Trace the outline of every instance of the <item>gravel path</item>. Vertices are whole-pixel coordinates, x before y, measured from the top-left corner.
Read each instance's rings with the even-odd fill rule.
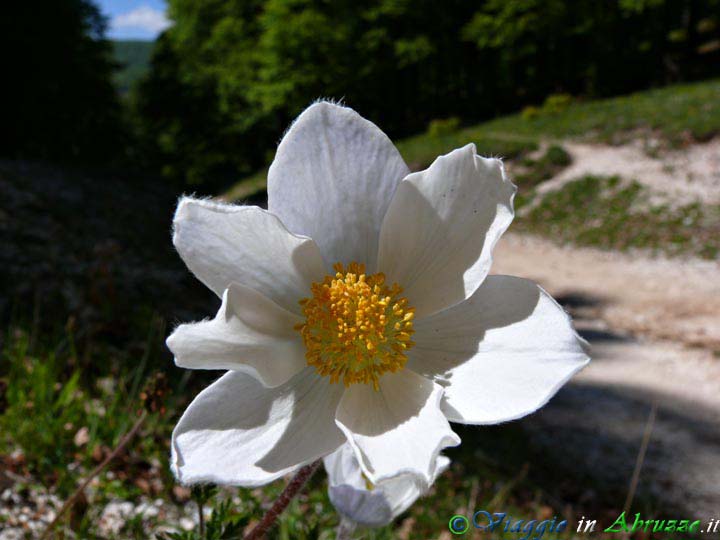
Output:
[[[634,179],[649,189],[651,193],[656,195],[659,201],[680,205],[700,201],[706,204],[720,203],[720,137],[707,142],[691,144],[682,149],[661,152],[657,149],[658,157],[651,157],[652,149],[648,150],[641,142],[619,146],[613,146],[563,141],[562,145],[572,158],[572,164],[551,180],[544,183],[538,190],[540,194],[557,189],[568,182],[587,175],[611,176],[616,175],[629,179]]]
[[[520,275],[538,281],[574,315],[578,329],[592,345],[593,362],[542,411],[521,423],[533,435],[529,438],[562,467],[585,479],[590,499],[606,496],[621,509],[652,403],[658,405],[658,411],[638,489],[638,498],[655,501],[653,511],[658,516],[678,509],[698,518],[720,517],[720,356],[720,266],[717,262],[651,259],[635,254],[608,253],[592,249],[560,247],[542,239],[507,235],[497,247],[493,272]]]
[[[598,330],[605,328],[651,338],[664,339],[690,346],[716,350],[720,350],[720,265],[718,261],[651,258],[635,253],[607,252],[589,248],[561,247],[545,239],[506,234],[496,248],[493,272],[523,276],[539,282],[555,295],[562,297],[564,303],[588,319],[597,319]]]

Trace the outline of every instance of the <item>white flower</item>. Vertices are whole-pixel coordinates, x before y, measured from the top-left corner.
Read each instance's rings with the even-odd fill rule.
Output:
[[[427,486],[418,483],[413,474],[402,474],[382,481],[376,485],[372,485],[364,476],[350,444],[345,444],[324,459],[325,467],[328,475],[330,500],[338,511],[346,518],[361,525],[372,527],[384,526],[410,507],[418,497],[425,493]],[[445,456],[437,456],[432,481],[445,471],[451,461]]]
[[[215,319],[179,326],[167,340],[178,366],[196,369],[223,369],[229,371],[195,398],[173,431],[172,466],[179,481],[255,486],[265,484],[349,444],[365,477],[376,486],[399,475],[412,475],[420,486],[428,486],[435,476],[440,450],[461,442],[448,423],[492,424],[522,417],[543,405],[588,360],[566,314],[546,292],[527,280],[505,276],[489,276],[492,248],[512,220],[514,191],[499,160],[478,157],[472,143],[437,159],[427,170],[411,174],[393,144],[378,128],[349,109],[324,102],[313,104],[297,119],[280,144],[268,178],[268,211],[255,207],[225,205],[187,198],[181,199],[174,220],[174,244],[191,271],[223,300]]]

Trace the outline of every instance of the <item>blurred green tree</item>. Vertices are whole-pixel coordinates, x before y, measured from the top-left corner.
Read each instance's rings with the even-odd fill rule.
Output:
[[[464,0],[449,0],[441,5],[431,0],[376,0],[359,3],[348,0],[198,0],[169,0],[169,14],[175,23],[157,43],[149,78],[140,84],[134,100],[148,160],[159,164],[165,174],[192,184],[203,183],[225,184],[267,163],[280,133],[295,116],[313,100],[323,96],[343,100],[380,124],[393,136],[424,129],[429,119],[447,116],[461,108],[467,120],[494,112],[494,106],[477,98],[483,77],[474,64],[480,55],[473,44],[458,39],[459,30],[476,9]]]
[[[480,50],[491,50],[501,57],[499,74],[503,87],[509,89],[516,102],[523,99],[536,102],[552,92],[567,92],[592,96],[605,96],[680,80],[717,74],[720,56],[702,53],[701,44],[720,37],[716,30],[720,19],[720,2],[716,0],[621,0],[602,2],[591,0],[486,0],[463,30],[463,37],[474,42]],[[715,31],[704,36],[697,30],[702,27],[701,21],[709,22]]]
[[[28,0],[6,3],[0,25],[0,48],[4,57],[3,66],[6,74],[3,84],[2,114],[3,126],[0,142],[0,155],[8,157],[84,163],[103,163],[120,158],[127,143],[122,125],[122,112],[112,80],[114,66],[110,44],[104,38],[106,22],[97,7],[89,0]]]
[[[608,2],[556,0],[447,0],[442,3],[432,0],[169,0],[169,14],[174,23],[158,42],[149,77],[140,85],[134,101],[148,161],[169,176],[193,184],[224,185],[267,163],[281,130],[314,99],[326,97],[344,100],[396,137],[423,130],[431,119],[459,116],[466,123],[544,100],[547,95],[558,92],[594,96],[615,94],[675,80],[720,73],[717,53],[699,54],[701,41],[710,42],[718,37],[718,0],[613,0]],[[701,38],[697,29],[703,20],[707,31]]]

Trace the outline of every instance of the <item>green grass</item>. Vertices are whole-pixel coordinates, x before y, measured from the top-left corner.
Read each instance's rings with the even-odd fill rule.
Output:
[[[525,215],[518,218],[514,225],[514,230],[543,235],[556,241],[616,250],[642,249],[673,255],[692,255],[709,259],[717,258],[720,248],[720,206],[702,206],[696,203],[673,208],[667,205],[648,205],[644,187],[634,181],[624,181],[617,177],[601,178],[588,176],[567,184],[557,191],[546,193],[538,203]]]
[[[112,42],[113,47],[114,59],[120,66],[114,77],[114,81],[116,86],[121,93],[125,93],[129,91],[133,84],[148,72],[149,68],[150,59],[154,42],[150,41],[130,40],[119,40]]]
[[[570,103],[562,111],[546,114],[541,113],[531,118],[518,114],[496,119],[479,126],[484,132],[513,133],[518,136],[554,138],[560,139],[577,137],[594,141],[620,143],[634,136],[633,130],[646,129],[657,131],[669,144],[678,145],[689,139],[706,140],[720,132],[720,80],[716,79],[697,83],[669,86],[664,88],[635,93],[627,96],[588,102],[578,101]]]
[[[35,477],[45,479],[60,496],[67,496],[76,485],[77,473],[70,470],[86,471],[91,468],[114,446],[133,423],[142,408],[140,397],[145,382],[149,380],[146,355],[134,363],[124,361],[126,367],[121,373],[106,373],[96,378],[77,355],[71,334],[51,347],[33,345],[31,334],[14,327],[7,338],[0,365],[0,377],[6,389],[0,414],[0,455],[8,455],[17,447],[22,449],[24,465]],[[148,429],[155,432],[154,436],[144,438],[140,444],[147,459],[165,453],[166,437],[170,433],[159,417],[153,417],[148,423]],[[119,486],[124,496],[139,495],[139,491],[130,482]],[[101,343],[95,343],[96,349],[104,349],[99,358],[113,353]],[[83,429],[87,434],[84,441],[75,437]]]
[[[572,158],[562,146],[553,144],[548,147],[543,155],[535,159],[527,158],[521,160],[520,164],[524,170],[514,175],[513,181],[522,190],[532,188],[545,181],[551,178],[560,172],[572,162]]]
[[[533,109],[533,114],[521,113],[503,117],[448,133],[443,130],[432,130],[434,134],[425,133],[397,141],[396,145],[413,171],[425,168],[438,156],[470,142],[476,143],[480,155],[499,156],[507,159],[520,158],[538,147],[539,141],[578,138],[590,141],[610,143],[620,143],[635,137],[658,134],[668,146],[678,146],[689,140],[706,140],[720,132],[720,80],[716,79],[692,84],[676,85],[615,98],[587,102],[562,99],[549,99],[545,106]],[[265,188],[266,171],[259,171],[237,183],[223,196],[228,200],[243,200],[251,197]]]
[[[116,350],[99,339],[93,343],[92,361],[100,364],[92,367],[84,363],[92,357],[88,350],[78,355],[72,335],[51,343],[46,336],[40,343],[34,333],[13,326],[4,340],[5,345],[0,355],[0,378],[4,392],[0,391],[0,475],[6,466],[19,477],[27,478],[27,483],[16,482],[13,489],[19,493],[53,493],[64,501],[92,469],[108,455],[135,422],[146,404],[151,382],[156,381],[148,369],[151,346],[138,357],[135,351]],[[135,501],[151,495],[170,500],[175,482],[167,464],[170,438],[174,419],[160,414],[156,408],[148,417],[137,437],[95,480],[83,499],[69,514],[69,521],[78,538],[97,538],[96,529],[104,506],[115,499]],[[176,392],[165,397],[162,403],[172,415],[185,400],[181,397],[182,385],[175,385]],[[164,338],[165,326],[160,324],[150,331],[148,341]],[[129,535],[130,528],[117,538],[146,538],[145,534]],[[122,360],[120,371],[113,371],[111,360]],[[127,526],[137,528],[137,523],[129,520]],[[6,461],[10,455],[20,456]]]

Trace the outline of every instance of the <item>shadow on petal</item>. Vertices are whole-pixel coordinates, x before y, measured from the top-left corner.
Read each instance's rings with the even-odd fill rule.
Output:
[[[527,319],[534,313],[540,299],[541,289],[531,281],[511,276],[489,276],[476,292],[464,302],[417,322],[415,326],[416,333],[414,339],[417,345],[408,352],[408,367],[428,377],[436,377],[439,383],[451,376],[450,371],[474,357],[480,348],[487,331],[497,328],[507,327]]]
[[[439,157],[427,170],[409,175],[399,186],[383,222],[380,240],[379,264],[389,281],[396,281],[403,287],[405,295],[415,309],[418,320],[464,301],[481,283],[490,269],[494,245],[513,218],[512,202],[514,187],[505,177],[500,160],[488,160],[475,155],[475,145],[468,145],[447,155]]]
[[[587,364],[589,358],[583,348],[584,342],[573,329],[569,316],[546,292],[530,281],[507,276],[489,276],[473,297],[463,303],[418,324],[415,338],[418,345],[412,351],[407,365],[433,379],[444,387],[442,409],[450,421],[475,424],[491,424],[517,419],[542,407],[573,375]]]
[[[336,389],[329,389],[327,382],[314,374],[314,369],[305,368],[288,382],[276,388],[267,388],[251,376],[240,372],[229,372],[198,395],[188,408],[173,432],[173,457],[174,467],[180,480],[186,483],[209,482],[250,486],[262,485],[279,477],[299,466],[330,453],[344,442],[344,437],[334,422],[334,412],[341,393]]]

